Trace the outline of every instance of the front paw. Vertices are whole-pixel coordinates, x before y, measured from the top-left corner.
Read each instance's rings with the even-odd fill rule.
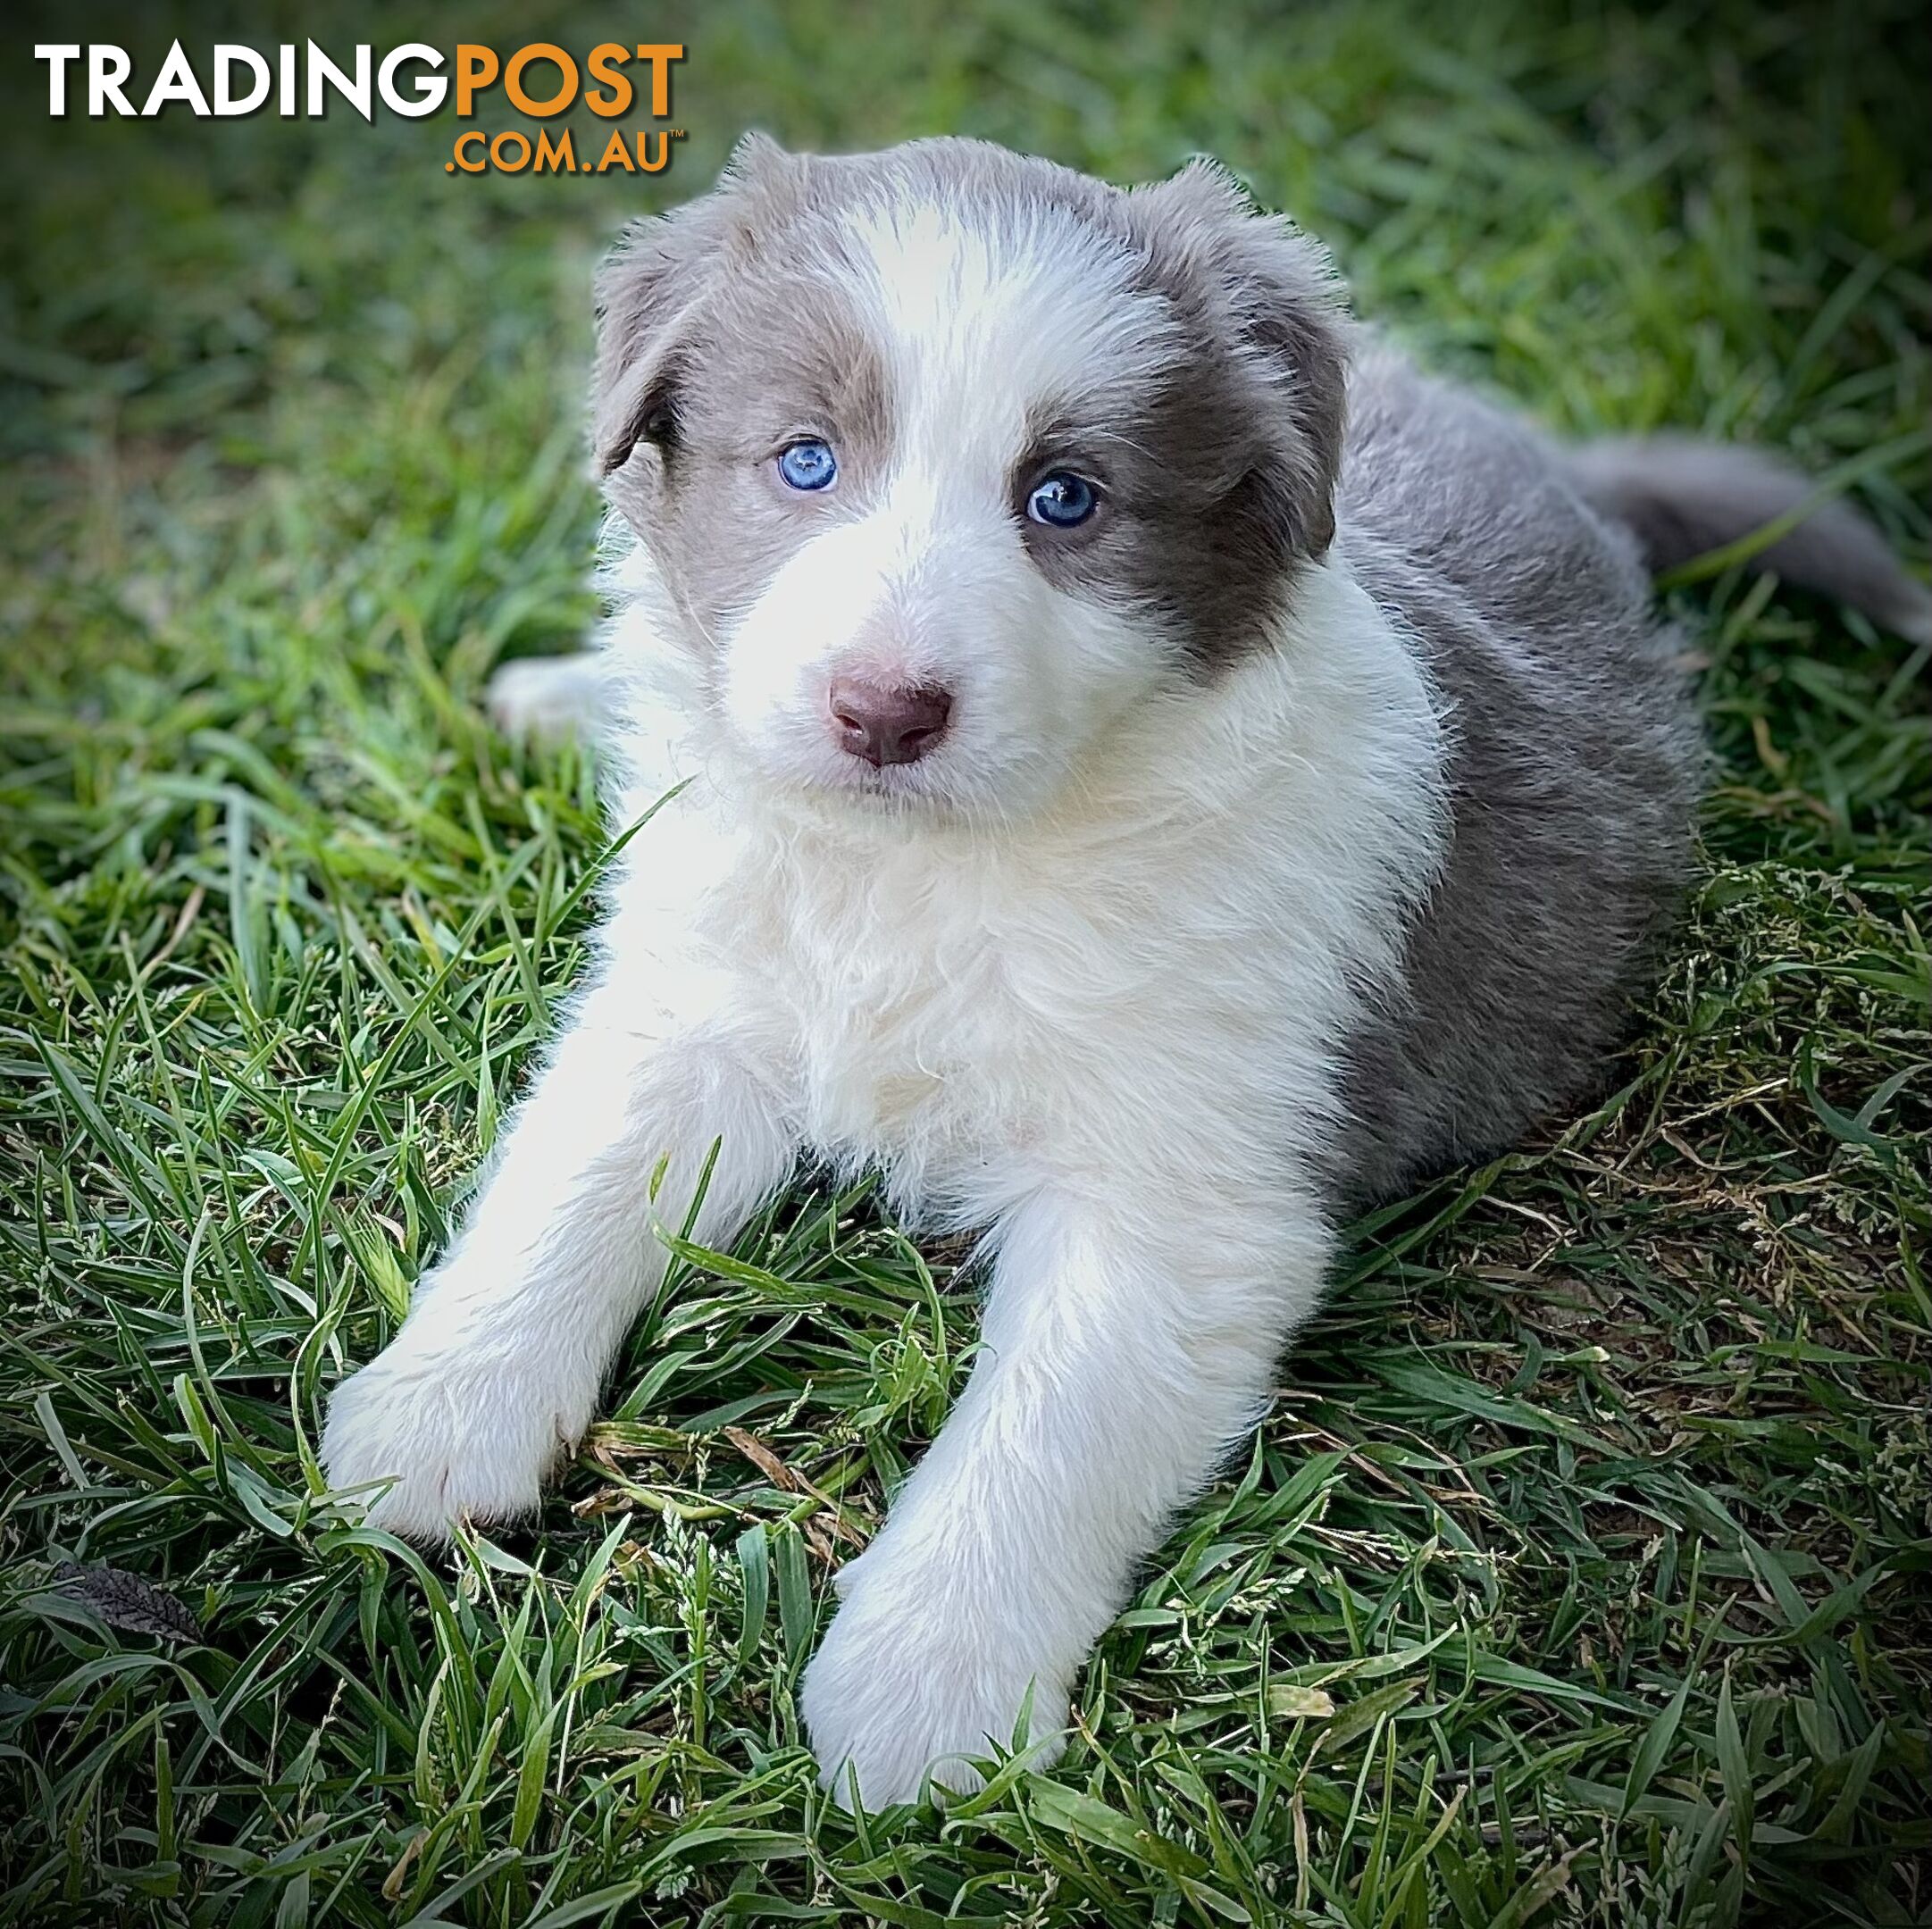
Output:
[[[802,1681],[802,1710],[824,1786],[842,1808],[852,1805],[851,1776],[857,1775],[860,1806],[870,1811],[920,1799],[927,1783],[958,1794],[978,1789],[983,1778],[969,1762],[1010,1748],[1031,1688],[1031,1725],[1023,1740],[1030,1766],[1046,1767],[1062,1752],[1074,1671],[1027,1655],[1012,1604],[983,1612],[971,1608],[955,1586],[891,1566],[867,1572],[868,1556],[850,1569],[845,1601]]]
[[[384,1353],[336,1388],[331,1397],[319,1455],[331,1487],[349,1489],[389,1481],[387,1490],[369,1498],[369,1523],[420,1542],[440,1544],[458,1520],[499,1523],[535,1512],[546,1480],[588,1426],[596,1389],[559,1390],[544,1372],[548,1363],[464,1349],[460,1343],[432,1347],[415,1342],[407,1327]]]

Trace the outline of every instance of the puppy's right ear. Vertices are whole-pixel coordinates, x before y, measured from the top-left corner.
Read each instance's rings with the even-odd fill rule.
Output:
[[[633,222],[606,258],[595,280],[598,330],[592,404],[592,447],[597,473],[606,478],[623,467],[644,444],[665,453],[676,446],[681,358],[692,324],[708,296],[755,248],[755,232],[800,163],[768,138],[756,133],[743,138],[713,190],[668,213]]]

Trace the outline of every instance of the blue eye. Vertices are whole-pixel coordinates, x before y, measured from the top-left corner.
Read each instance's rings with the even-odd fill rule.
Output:
[[[1098,506],[1098,495],[1091,482],[1070,472],[1056,472],[1043,478],[1034,488],[1027,501],[1027,514],[1033,521],[1056,528],[1072,528],[1088,521]]]
[[[777,470],[782,480],[791,489],[807,491],[818,491],[829,487],[836,478],[839,464],[830,445],[819,438],[805,438],[787,446],[777,456]]]

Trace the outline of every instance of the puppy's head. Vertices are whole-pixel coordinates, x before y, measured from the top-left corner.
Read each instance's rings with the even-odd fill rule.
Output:
[[[1124,718],[1265,645],[1298,566],[1326,549],[1343,405],[1342,323],[1325,255],[1283,221],[1254,213],[1226,175],[1199,163],[1167,182],[1129,192],[980,143],[940,139],[856,158],[795,157],[757,138],[744,144],[713,193],[628,235],[602,273],[594,438],[611,497],[646,546],[682,641],[698,658],[714,721],[763,781],[970,817],[1025,814],[1066,786]]]

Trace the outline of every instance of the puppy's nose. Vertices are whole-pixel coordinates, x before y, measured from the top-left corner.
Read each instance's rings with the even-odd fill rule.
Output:
[[[949,692],[933,687],[889,687],[855,677],[834,680],[829,692],[830,711],[841,747],[876,767],[916,762],[938,744],[947,727],[952,701]]]

